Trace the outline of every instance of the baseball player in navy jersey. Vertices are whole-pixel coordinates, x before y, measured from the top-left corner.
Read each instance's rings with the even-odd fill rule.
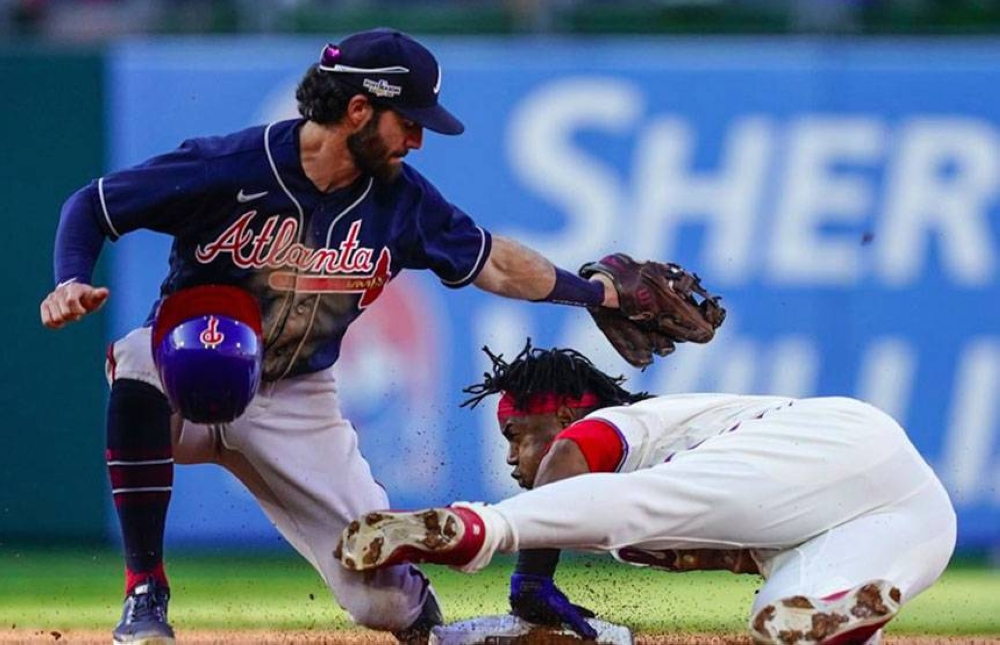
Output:
[[[402,159],[421,146],[425,129],[457,136],[465,127],[437,101],[443,75],[430,51],[403,33],[382,29],[359,33],[325,47],[296,90],[301,119],[277,122],[222,136],[191,139],[172,152],[100,178],[73,194],[63,207],[55,245],[55,288],[40,305],[43,324],[56,329],[100,308],[110,295],[107,288],[91,284],[91,274],[104,242],[143,228],[174,236],[162,297],[209,284],[249,290],[261,308],[262,384],[242,416],[230,424],[208,425],[179,420],[167,402],[151,354],[150,321],[112,344],[107,363],[111,389],[107,419],[107,460],[124,543],[126,566],[125,607],[113,635],[114,643],[171,644],[175,639],[167,618],[169,586],[163,563],[163,534],[175,463],[216,462],[231,470],[248,488],[283,535],[319,572],[342,607],[361,625],[394,632],[403,641],[420,642],[442,617],[427,579],[411,565],[399,565],[367,577],[339,566],[332,555],[339,533],[351,518],[387,505],[387,494],[374,480],[349,422],[341,416],[332,372],[346,328],[377,300],[385,285],[405,269],[430,269],[450,289],[470,285],[510,298],[616,308],[615,286],[601,274],[589,280],[555,267],[537,252],[483,229]]]
[[[337,555],[350,570],[373,570],[407,561],[447,564],[471,573],[485,567],[496,552],[520,552],[509,595],[513,613],[532,623],[566,624],[583,636],[593,638],[592,613],[571,603],[552,581],[561,548],[611,551],[622,561],[674,571],[717,569],[761,574],[766,580],[754,599],[748,628],[755,643],[770,645],[856,645],[880,643],[882,628],[909,601],[936,581],[949,561],[956,539],[956,516],[944,488],[895,421],[876,408],[853,399],[705,394],[658,396],[631,393],[575,351],[534,349],[530,345],[511,363],[491,354],[494,369],[484,382],[468,389],[472,406],[490,394],[499,394],[498,419],[516,481],[529,491],[493,505],[458,503],[450,507],[411,512],[373,512],[346,528]]]

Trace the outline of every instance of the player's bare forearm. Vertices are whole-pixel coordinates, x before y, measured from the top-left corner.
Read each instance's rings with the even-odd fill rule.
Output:
[[[540,300],[551,292],[555,282],[555,268],[545,257],[533,250],[511,239],[494,234],[490,255],[484,267],[474,282],[476,286],[486,291],[507,297],[528,300]]]
[[[511,239],[494,234],[492,241],[492,247],[489,258],[474,283],[478,287],[491,293],[511,298],[533,301],[545,300],[552,292],[556,282],[556,268],[552,263],[538,252]],[[602,280],[603,276],[594,278],[604,286],[604,306],[617,307],[617,293],[610,281]]]
[[[101,308],[109,295],[109,290],[105,287],[96,287],[86,284],[70,282],[58,285],[40,304],[40,315],[42,324],[46,327],[53,329],[58,329],[70,322],[74,322],[80,319],[85,315]]]
[[[590,472],[589,466],[580,447],[573,441],[564,439],[555,441],[540,465],[535,478],[534,487]]]

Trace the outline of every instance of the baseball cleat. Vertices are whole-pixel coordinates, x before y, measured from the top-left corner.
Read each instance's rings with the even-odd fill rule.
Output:
[[[482,519],[470,509],[458,507],[448,507],[405,512],[397,511],[383,511],[369,513],[351,523],[344,531],[334,554],[346,568],[358,571],[368,571],[406,562],[442,564],[456,566],[467,564],[476,556],[484,542],[485,531]]]
[[[795,596],[779,600],[764,607],[751,618],[750,631],[753,641],[758,645],[863,645],[890,620],[896,615],[900,607],[901,592],[888,581],[878,580],[866,583],[842,593],[823,599]]]
[[[136,586],[126,598],[121,619],[113,631],[113,645],[176,645],[173,631],[167,620],[169,589],[151,578],[144,583]]]

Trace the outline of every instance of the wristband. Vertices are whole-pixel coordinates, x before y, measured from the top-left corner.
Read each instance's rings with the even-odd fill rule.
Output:
[[[590,307],[600,306],[604,301],[604,284],[586,279],[560,268],[556,267],[556,279],[552,291],[545,297],[540,300],[550,302],[575,306]]]
[[[515,569],[515,573],[549,578],[553,577],[558,564],[561,552],[559,549],[545,548],[540,549],[532,549],[522,550],[518,552],[518,557]]]

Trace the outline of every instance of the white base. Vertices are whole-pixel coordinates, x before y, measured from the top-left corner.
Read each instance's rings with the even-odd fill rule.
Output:
[[[586,642],[573,632],[567,628],[545,627],[526,622],[512,615],[497,615],[480,617],[433,628],[428,645],[559,645],[563,643]],[[626,627],[595,619],[586,620],[598,633],[596,642],[600,645],[634,645],[632,632]]]

